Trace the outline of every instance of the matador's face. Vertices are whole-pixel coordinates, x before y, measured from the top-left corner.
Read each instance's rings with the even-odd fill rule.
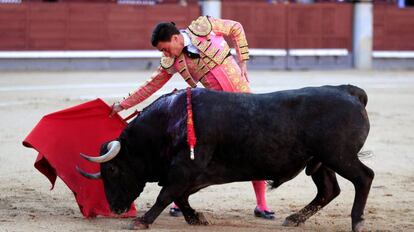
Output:
[[[156,48],[164,54],[164,56],[174,58],[174,57],[178,57],[181,54],[184,47],[184,43],[183,40],[182,35],[178,34],[172,36],[170,41],[163,42],[159,41],[156,47]]]

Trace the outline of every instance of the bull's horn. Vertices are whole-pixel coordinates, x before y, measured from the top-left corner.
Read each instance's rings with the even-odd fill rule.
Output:
[[[94,173],[88,173],[84,171],[80,168],[77,166],[76,165],[76,170],[83,176],[89,179],[99,179],[101,178],[101,174],[100,172]]]
[[[81,153],[80,155],[87,160],[93,162],[99,163],[103,163],[108,161],[114,158],[119,152],[121,148],[121,145],[119,141],[112,141],[107,145],[108,151],[107,153],[101,156],[95,157],[88,156]]]

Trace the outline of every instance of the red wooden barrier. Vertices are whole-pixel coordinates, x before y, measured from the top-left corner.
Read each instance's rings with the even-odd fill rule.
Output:
[[[312,48],[317,49],[342,48],[352,50],[352,4],[291,4],[286,7],[288,7],[288,41],[288,48]]]
[[[180,28],[184,27],[201,13],[197,4],[190,4],[186,7],[182,7],[177,4],[163,4],[154,6],[120,5],[113,3],[85,3],[64,1],[60,3],[46,3],[0,4],[0,50],[95,50],[152,49],[149,41],[153,27],[157,23],[161,21],[175,21]],[[278,48],[282,49],[301,48],[343,48],[351,50],[352,46],[352,4],[269,4],[264,1],[257,2],[247,1],[227,1],[222,1],[222,17],[235,20],[242,23],[246,31],[249,44],[251,48]],[[375,5],[374,10],[374,50],[414,50],[414,8],[401,9],[387,5]]]
[[[10,50],[25,49],[27,44],[27,19],[26,21],[27,15],[26,7],[20,7],[19,5],[9,4],[0,4],[0,50]]]
[[[21,4],[0,4],[0,50],[103,50],[114,49],[118,50],[127,49],[151,49],[150,38],[153,27],[160,21],[175,21],[178,27],[186,27],[191,21],[199,16],[200,12],[198,5],[194,4],[184,7],[174,4],[167,4],[152,6],[126,5],[95,3],[25,3]]]
[[[59,49],[65,47],[67,32],[67,24],[66,22],[69,15],[67,9],[64,5],[58,4],[37,4],[33,7],[26,7],[25,5],[27,15],[26,22],[27,27],[25,32],[27,37],[27,41],[26,48],[36,50],[45,48],[48,49]]]
[[[224,1],[222,4],[222,18],[235,20],[241,23],[244,27],[249,45],[252,48],[286,48],[287,42],[287,7],[283,4],[269,4],[264,1],[256,3],[229,1]]]
[[[233,19],[242,23],[246,31],[250,47],[261,48],[339,48],[352,49],[352,4],[269,4],[263,1],[254,3],[246,1],[242,2],[230,1],[224,1],[222,5],[222,17]]]
[[[382,5],[374,6],[374,50],[414,50],[414,8],[398,8],[395,6]]]

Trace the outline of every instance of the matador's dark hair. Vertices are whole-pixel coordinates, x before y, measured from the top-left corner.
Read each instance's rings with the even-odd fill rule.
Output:
[[[159,42],[166,42],[170,41],[172,36],[176,34],[180,34],[180,33],[176,26],[174,22],[163,22],[156,25],[156,26],[153,31],[151,39],[151,43],[153,47],[156,47],[157,46]]]

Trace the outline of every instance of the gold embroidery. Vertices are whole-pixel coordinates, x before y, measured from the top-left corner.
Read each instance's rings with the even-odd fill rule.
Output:
[[[188,63],[187,62],[187,67],[191,70],[193,70],[194,71],[189,73],[193,75],[192,76],[194,81],[197,82],[201,79],[201,77],[205,75],[210,70],[205,64],[203,60],[202,62],[202,58],[195,59],[191,59],[187,58],[186,60]]]
[[[186,67],[184,59],[184,54],[182,54],[177,58],[178,60],[176,67],[178,71],[179,69],[179,72],[182,72]]]
[[[207,16],[201,16],[196,19],[197,20],[192,21],[188,28],[192,33],[198,36],[205,36],[211,33],[212,27],[211,23],[208,18]]]
[[[189,68],[187,65],[185,57],[183,53],[177,58],[178,60],[177,65],[177,69],[178,69],[180,74],[183,78],[190,86],[194,88],[195,87],[197,82],[195,81],[190,73]],[[192,60],[197,60],[195,59],[189,59]]]
[[[247,46],[242,46],[244,47],[240,47],[239,52],[240,50],[240,59],[244,60],[248,60],[249,58],[249,51]]]
[[[203,58],[205,63],[207,64],[210,69],[214,68],[215,65],[218,64],[221,64],[225,58],[226,58],[230,51],[230,49],[227,43],[223,40],[224,43],[221,43],[221,48],[217,47],[219,45],[213,45],[207,35],[207,39],[205,40],[204,41],[195,34],[190,30],[186,30],[191,39],[192,44],[196,46],[198,50],[200,50],[201,54],[200,54]],[[205,56],[206,56],[210,59],[208,60],[213,60],[215,64],[212,64],[210,61],[206,60]]]
[[[245,54],[241,54],[241,57],[238,59],[244,60],[248,60],[249,58],[249,54],[247,53]]]
[[[164,69],[168,69],[168,68],[172,67],[175,61],[175,58],[165,57],[167,56],[162,56],[161,59],[160,63],[161,65]]]
[[[209,19],[213,27],[213,31],[217,34],[222,34],[226,36],[230,37],[231,40],[235,42],[236,50],[238,55],[238,59],[241,60],[248,60],[249,58],[248,49],[248,45],[246,37],[243,28],[241,24],[235,21],[229,20],[217,19],[210,17]]]
[[[249,49],[248,51],[248,47],[241,47],[240,49],[240,53],[244,54],[242,53],[248,53]]]
[[[226,22],[222,20],[214,20],[214,31],[217,31],[227,35],[228,34],[229,34],[231,27],[232,26],[228,26],[224,23]]]
[[[188,33],[189,36],[190,34],[192,44],[197,47],[199,46],[201,42],[197,37],[198,36],[193,36],[193,34],[191,32],[187,31]]]
[[[200,77],[201,80],[201,76],[202,77],[207,73],[209,72],[209,68],[205,65],[203,65],[197,72],[198,75],[196,75]]]
[[[204,55],[202,59],[202,62],[207,65],[208,68],[211,69],[212,69],[217,65],[216,62],[215,62],[210,58],[209,57]]]
[[[188,77],[188,78],[184,80],[193,88],[197,87],[196,86],[196,82],[192,79],[194,78]]]
[[[207,56],[214,59],[214,57],[217,53],[219,50],[218,48],[214,46],[210,46],[210,48],[205,52],[206,56]]]
[[[249,46],[248,45],[246,37],[241,37],[238,42],[238,44],[240,48],[245,47]]]
[[[207,64],[207,65],[209,69],[213,69],[217,64],[215,62],[211,61],[208,63]]]
[[[218,64],[224,63],[223,62],[229,53],[230,51],[230,47],[229,49],[228,45],[225,45],[223,48],[216,57],[213,58],[214,61]]]
[[[221,66],[227,75],[228,78],[235,88],[237,92],[249,92],[250,90],[249,85],[246,79],[241,76],[241,71],[238,67],[238,66],[233,57],[229,57],[229,58],[224,60],[223,64]]]
[[[206,40],[205,41],[200,43],[198,47],[199,50],[203,52],[205,52],[207,49],[208,48],[211,46],[211,42]]]

